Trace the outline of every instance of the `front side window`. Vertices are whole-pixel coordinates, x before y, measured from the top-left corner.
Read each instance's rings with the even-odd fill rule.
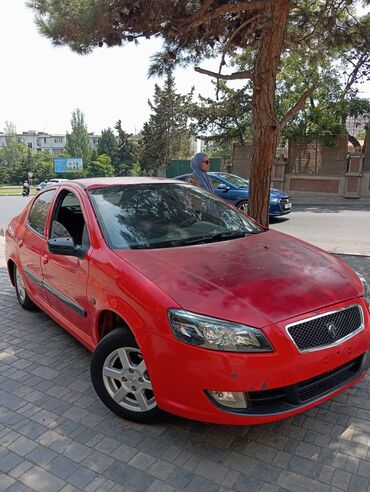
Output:
[[[35,200],[33,204],[28,218],[28,222],[29,226],[39,234],[44,236],[44,230],[46,218],[47,217],[51,202],[55,194],[55,190],[50,190],[39,195]]]
[[[108,245],[114,249],[142,249],[183,246],[194,244],[226,240],[264,231],[244,214],[236,210],[217,197],[198,188],[180,184],[159,183],[151,184],[115,186],[93,189],[89,192],[99,223]]]
[[[84,218],[79,200],[74,193],[65,190],[60,193],[56,202],[52,217],[50,229],[50,238],[72,238],[75,245],[81,245],[88,241],[87,231]]]

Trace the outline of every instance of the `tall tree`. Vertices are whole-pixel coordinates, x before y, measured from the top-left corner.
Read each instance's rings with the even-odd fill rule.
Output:
[[[49,0],[32,0],[31,5],[35,10],[40,30],[57,44],[67,44],[75,51],[85,53],[105,43],[109,46],[120,45],[141,38],[161,35],[164,39],[164,49],[154,60],[152,73],[164,73],[177,64],[184,65],[198,63],[205,58],[221,55],[221,61],[218,73],[199,68],[198,72],[214,77],[218,80],[250,79],[253,85],[252,110],[254,128],[249,209],[251,215],[264,224],[268,224],[269,192],[272,162],[282,129],[313,92],[314,86],[307,86],[284,116],[279,119],[275,104],[276,80],[281,53],[299,45],[306,46],[312,50],[312,56],[319,57],[325,49],[333,49],[339,44],[346,43],[342,33],[349,31],[358,32],[358,24],[351,7],[355,0],[297,0],[296,4],[289,0],[196,0],[158,0],[151,2],[144,0],[120,0],[114,1],[76,0],[72,2],[57,2]],[[223,73],[229,55],[235,54],[239,49],[250,49],[251,56],[245,70],[232,73]]]
[[[106,129],[102,130],[101,137],[97,149],[97,154],[100,155],[104,154],[110,157],[111,161],[116,173],[118,173],[120,162],[120,157],[119,155],[120,151],[118,142],[116,137],[111,127]]]
[[[66,138],[66,143],[65,150],[68,154],[70,156],[74,158],[82,158],[84,167],[85,168],[89,165],[90,159],[91,151],[89,143],[89,137],[85,120],[83,112],[79,109],[72,112],[71,127],[72,128],[71,133],[67,133]]]
[[[86,175],[89,177],[98,177],[113,176],[115,171],[113,166],[111,162],[111,158],[107,155],[101,153],[95,160],[91,160],[88,165],[86,169]]]
[[[346,133],[346,121],[349,116],[370,115],[370,101],[357,96],[357,90],[346,91],[339,72],[334,63],[329,63],[325,66],[321,66],[315,77],[317,81],[317,86],[300,111],[288,123],[282,132],[283,138],[302,136],[318,137],[323,135],[328,143],[335,141],[335,135]],[[288,60],[282,64],[282,70],[279,76],[277,94],[277,103],[278,113],[284,114],[290,101],[295,98],[298,90],[311,75],[300,58],[293,60]],[[295,63],[302,63],[299,74],[294,69]]]
[[[118,160],[117,175],[130,175],[132,167],[137,161],[137,153],[138,155],[137,143],[136,143],[133,135],[128,133],[123,130],[121,119],[116,122],[115,128],[118,134]]]
[[[33,173],[33,183],[40,181],[48,180],[54,176],[53,156],[46,152],[36,152],[31,155],[31,169],[30,169]]]
[[[190,103],[188,113],[192,120],[191,129],[198,137],[206,141],[222,143],[229,145],[233,142],[237,141],[241,143],[252,137],[252,133],[251,94],[250,87],[244,87],[240,89],[232,89],[228,87],[224,81],[220,81],[217,88],[217,98],[205,97],[199,96],[199,101]]]
[[[31,170],[27,167],[27,154],[28,156],[27,147],[18,143],[16,132],[16,128],[14,124],[10,122],[6,122],[4,130],[6,141],[6,146],[2,149],[0,156],[0,163],[2,168],[1,175],[3,181],[8,181],[14,184],[18,184],[22,181],[27,178],[27,171]]]
[[[163,88],[156,84],[153,101],[148,101],[151,111],[149,121],[145,123],[142,133],[142,153],[140,162],[143,169],[150,173],[153,172],[161,166],[169,164],[171,159],[190,158],[190,133],[187,127],[188,117],[188,107],[193,93],[183,96],[177,93],[173,74],[168,71]]]

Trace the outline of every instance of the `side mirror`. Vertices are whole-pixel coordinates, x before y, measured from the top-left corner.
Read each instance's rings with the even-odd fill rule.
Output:
[[[217,187],[217,189],[222,190],[225,192],[229,191],[230,189],[230,187],[223,183],[219,184]]]
[[[48,240],[48,248],[50,253],[58,255],[73,256],[81,258],[85,255],[86,249],[79,245],[75,245],[73,239],[69,237],[64,237],[60,238],[53,238]]]

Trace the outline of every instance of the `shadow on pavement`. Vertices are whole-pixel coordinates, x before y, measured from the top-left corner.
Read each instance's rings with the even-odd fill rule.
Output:
[[[283,217],[270,217],[269,222],[271,224],[276,224],[283,223],[289,221],[289,217],[285,216]]]

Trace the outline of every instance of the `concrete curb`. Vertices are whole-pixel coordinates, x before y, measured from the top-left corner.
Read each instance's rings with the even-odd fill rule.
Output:
[[[328,252],[337,256],[350,256],[360,258],[368,258],[370,261],[370,255],[361,254],[355,253],[333,253],[329,251]]]

